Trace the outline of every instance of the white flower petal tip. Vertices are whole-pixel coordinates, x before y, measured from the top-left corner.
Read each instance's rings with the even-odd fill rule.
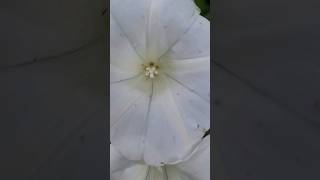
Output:
[[[209,22],[200,16],[197,8],[192,0],[111,0],[111,30],[110,39],[111,67],[110,81],[111,141],[116,149],[129,160],[142,161],[150,165],[159,166],[163,163],[168,164],[182,161],[191,154],[200,142],[205,130],[209,129],[210,123],[210,96],[209,92],[210,82],[210,29]]]

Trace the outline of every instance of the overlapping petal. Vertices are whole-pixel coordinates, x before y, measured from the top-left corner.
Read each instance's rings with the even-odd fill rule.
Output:
[[[145,164],[141,164],[137,162],[128,160],[122,156],[119,152],[118,153],[111,143],[110,147],[111,171],[110,175],[112,180],[125,180],[129,179],[136,180],[210,180],[210,137],[208,136],[202,140],[198,147],[193,151],[191,156],[185,161],[178,163],[170,165],[165,165],[157,167]]]
[[[210,136],[205,137],[197,149],[187,161],[178,164],[177,163],[175,167],[186,174],[187,174],[188,177],[193,177],[190,179],[197,180],[209,180],[210,178]]]
[[[128,160],[117,151],[111,143],[110,145],[110,174],[113,175],[111,176],[116,178],[120,175],[118,174],[122,174],[122,170],[123,171],[128,168],[136,164],[134,163],[136,162]],[[119,172],[121,173],[118,173]]]

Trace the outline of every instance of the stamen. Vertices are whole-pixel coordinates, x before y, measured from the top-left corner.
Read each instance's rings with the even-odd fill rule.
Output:
[[[145,76],[151,79],[155,78],[158,74],[159,72],[158,73],[159,66],[154,64],[155,63],[151,62],[147,65],[143,65],[145,73]]]

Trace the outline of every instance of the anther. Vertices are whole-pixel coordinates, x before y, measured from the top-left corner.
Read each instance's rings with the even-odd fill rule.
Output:
[[[156,77],[158,74],[158,72],[159,66],[154,64],[155,63],[151,62],[147,65],[143,65],[145,73],[145,76],[152,79]]]

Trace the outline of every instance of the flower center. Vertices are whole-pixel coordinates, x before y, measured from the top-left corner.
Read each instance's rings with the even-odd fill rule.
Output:
[[[151,62],[147,64],[143,64],[143,67],[145,75],[147,78],[151,79],[155,78],[158,74],[159,73],[158,71],[160,67],[154,63],[152,62]]]

